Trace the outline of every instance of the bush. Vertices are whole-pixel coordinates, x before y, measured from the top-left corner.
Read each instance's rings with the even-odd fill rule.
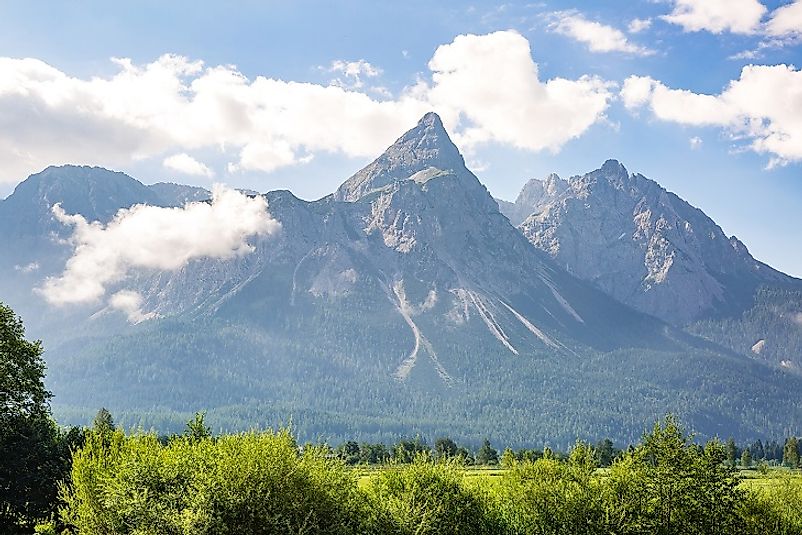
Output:
[[[383,510],[391,523],[393,532],[401,534],[430,535],[460,534],[464,535],[497,533],[490,521],[479,491],[467,488],[464,483],[464,467],[459,460],[432,460],[427,454],[418,454],[411,464],[393,465],[381,471],[371,482],[369,489],[374,506]]]
[[[305,533],[338,534],[369,533],[374,529],[364,494],[358,490],[355,477],[339,461],[327,458],[320,450],[312,448],[300,454],[292,437],[287,431],[250,433],[212,438],[176,437],[163,446],[155,435],[143,434],[126,437],[119,430],[106,434],[91,432],[85,446],[74,454],[72,485],[63,489],[64,508],[62,514],[64,521],[82,534],[138,533],[181,534],[234,534]]]
[[[603,515],[601,480],[595,476],[596,460],[593,451],[581,442],[572,451],[567,462],[562,462],[549,455],[538,460],[517,462],[502,478],[497,495],[497,510],[501,521],[511,534],[561,534],[570,533],[583,534],[606,533]]]

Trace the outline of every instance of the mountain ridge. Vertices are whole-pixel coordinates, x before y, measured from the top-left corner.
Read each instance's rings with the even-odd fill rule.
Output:
[[[33,320],[34,332],[47,332],[49,377],[57,413],[79,418],[103,405],[143,425],[203,408],[225,425],[289,413],[305,417],[295,421],[304,436],[319,434],[377,439],[423,431],[463,437],[497,436],[512,444],[526,442],[521,433],[568,442],[602,427],[615,439],[639,436],[642,424],[672,408],[707,435],[726,432],[746,437],[757,436],[765,420],[775,429],[802,409],[783,393],[802,387],[801,379],[694,336],[617,301],[589,283],[569,273],[511,224],[456,150],[436,115],[428,114],[377,159],[345,181],[336,193],[310,203],[282,190],[265,194],[269,212],[283,225],[280,234],[252,239],[253,253],[230,260],[199,259],[173,272],[139,273],[119,284],[143,295],[143,310],[159,317],[130,327],[122,314],[82,308],[44,325]],[[21,288],[63,266],[64,246],[36,276],[5,270],[1,291],[24,303],[32,319],[39,311],[20,293],[9,293],[9,282]],[[746,398],[763,400],[753,410],[742,410]]]

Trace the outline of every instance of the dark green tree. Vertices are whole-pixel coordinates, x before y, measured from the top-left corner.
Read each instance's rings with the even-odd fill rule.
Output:
[[[742,453],[741,458],[741,466],[744,468],[751,468],[752,464],[752,456],[749,448],[745,448]]]
[[[476,460],[477,464],[488,465],[494,465],[498,464],[498,451],[492,447],[489,440],[485,439],[482,445],[476,455]]]
[[[738,456],[738,449],[734,440],[731,436],[727,441],[725,446],[726,450],[726,456],[728,464],[733,468],[736,464],[736,460]]]
[[[49,400],[51,396],[42,383],[45,371],[41,343],[25,340],[23,322],[10,308],[0,303],[0,533],[16,533],[30,531],[35,521],[53,515],[56,506],[58,481],[67,474],[69,457],[68,437],[61,432],[50,417]]]
[[[595,448],[596,456],[600,466],[605,467],[609,467],[615,458],[620,452],[615,448],[613,442],[609,439],[604,439],[597,444]]]
[[[441,459],[453,458],[457,455],[458,447],[456,443],[452,439],[445,437],[437,438],[434,445],[434,453],[436,458]]]
[[[786,440],[783,450],[783,464],[791,468],[797,468],[800,464],[799,445],[797,437],[791,437]]]

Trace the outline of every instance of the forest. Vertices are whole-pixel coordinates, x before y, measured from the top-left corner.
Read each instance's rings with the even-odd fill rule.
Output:
[[[800,446],[797,437],[739,446],[732,440],[711,439],[702,444],[671,414],[659,421],[635,443],[619,449],[608,439],[592,444],[578,441],[564,452],[543,448],[496,449],[487,438],[475,449],[441,436],[430,445],[421,435],[389,444],[346,441],[334,447],[324,443],[299,443],[291,427],[214,435],[198,412],[181,432],[169,435],[117,428],[111,413],[101,408],[91,427],[60,427],[51,416],[41,344],[25,340],[23,324],[9,307],[0,307],[0,533],[145,534],[261,533],[336,534],[633,534],[802,533],[802,478],[799,474]]]

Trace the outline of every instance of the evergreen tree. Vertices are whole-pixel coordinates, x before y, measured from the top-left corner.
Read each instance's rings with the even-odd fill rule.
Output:
[[[481,448],[477,451],[476,460],[477,464],[488,465],[494,465],[498,464],[498,454],[497,450],[492,447],[490,441],[487,439],[485,439]]]
[[[749,448],[744,448],[741,458],[741,466],[745,468],[751,468],[752,464],[752,456]]]
[[[729,466],[734,467],[736,466],[736,460],[738,456],[738,449],[734,440],[731,436],[727,441],[725,446],[726,452],[726,458]]]
[[[97,413],[93,421],[92,429],[97,432],[104,435],[114,431],[116,428],[111,413],[105,408],[101,408]]]
[[[783,464],[791,468],[795,468],[799,467],[800,463],[799,445],[797,437],[789,437],[786,441],[783,451]]]

